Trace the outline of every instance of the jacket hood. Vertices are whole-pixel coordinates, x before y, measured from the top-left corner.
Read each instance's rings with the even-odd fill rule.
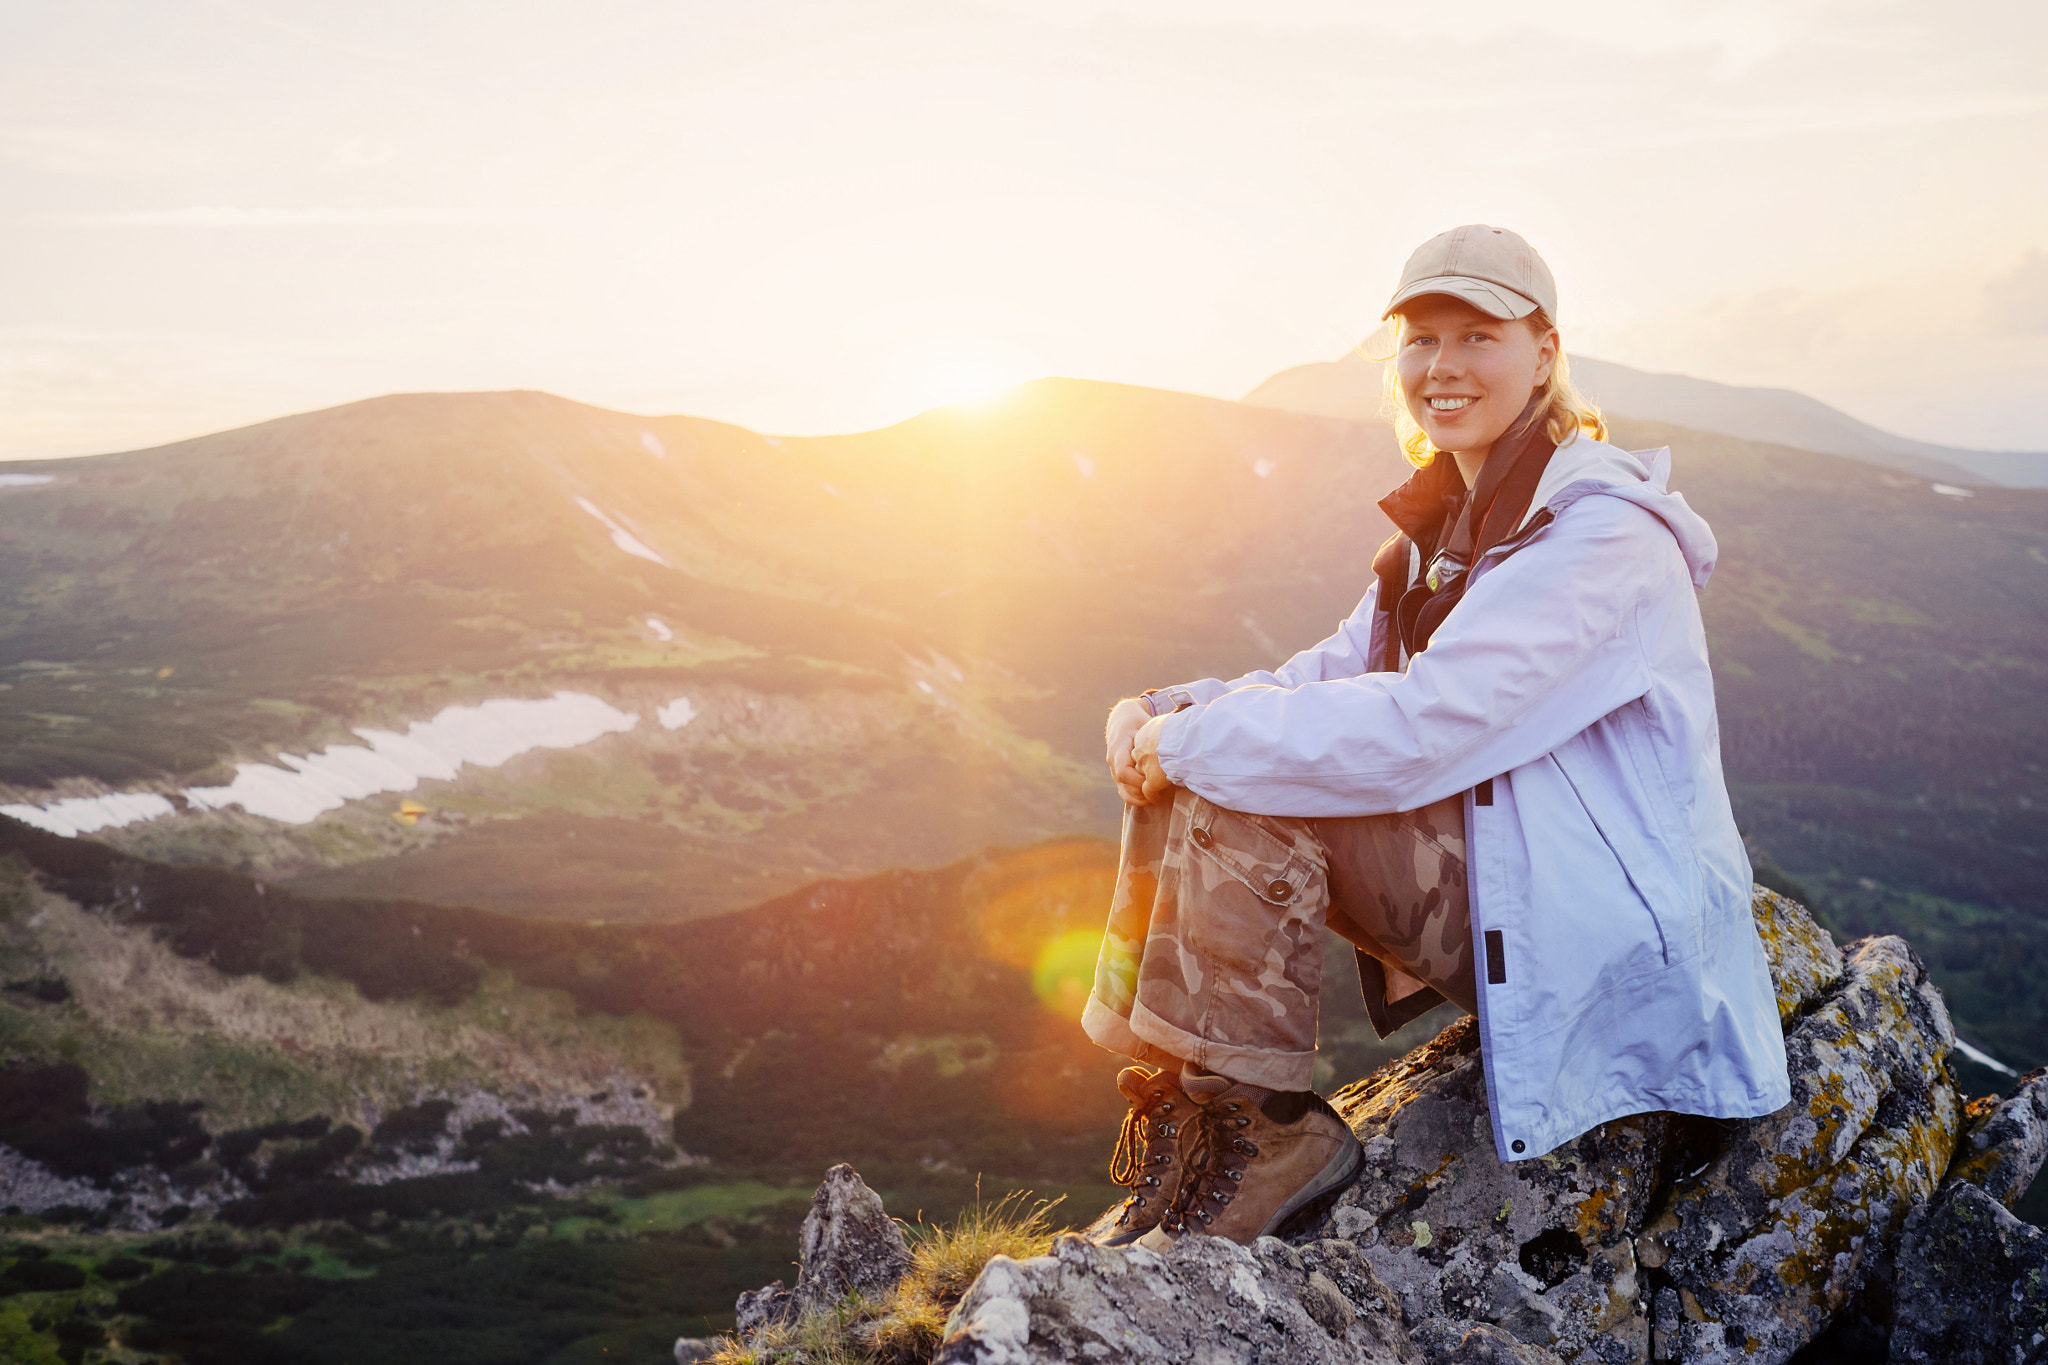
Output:
[[[1668,488],[1672,456],[1668,446],[1634,453],[1591,438],[1581,432],[1558,447],[1532,500],[1532,508],[1545,507],[1555,516],[1582,497],[1594,495],[1614,496],[1637,504],[1659,518],[1673,534],[1684,557],[1695,589],[1706,585],[1719,555],[1716,538],[1707,522],[1689,506],[1682,494]]]

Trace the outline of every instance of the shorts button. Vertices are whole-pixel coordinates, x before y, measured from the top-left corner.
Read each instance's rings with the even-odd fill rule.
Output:
[[[1268,892],[1269,896],[1276,901],[1285,901],[1291,897],[1293,890],[1289,883],[1283,880],[1276,880],[1269,885]]]
[[[1526,1145],[1524,1141],[1518,1139],[1511,1142],[1511,1150],[1516,1153],[1521,1153],[1525,1151]]]
[[[1197,827],[1193,831],[1191,836],[1194,842],[1201,848],[1208,849],[1213,845],[1213,837],[1206,828]]]

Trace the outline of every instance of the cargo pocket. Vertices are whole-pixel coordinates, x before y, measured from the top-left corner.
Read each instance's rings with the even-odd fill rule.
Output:
[[[1242,814],[1199,799],[1190,821],[1190,875],[1194,882],[1182,913],[1195,946],[1220,961],[1256,975],[1265,966],[1275,936],[1288,921],[1312,913],[1325,894],[1319,864],[1275,826],[1281,818]]]

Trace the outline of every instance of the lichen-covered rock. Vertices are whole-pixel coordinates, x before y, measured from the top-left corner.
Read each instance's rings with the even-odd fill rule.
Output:
[[[778,1280],[762,1288],[742,1293],[735,1303],[736,1331],[742,1340],[751,1339],[765,1329],[794,1323],[806,1312],[830,1311],[849,1295],[880,1297],[894,1287],[910,1266],[910,1254],[900,1226],[887,1215],[881,1200],[847,1163],[831,1167],[814,1195],[800,1233],[800,1272],[793,1292]]]
[[[1332,1210],[1327,1233],[1354,1243],[1399,1296],[1411,1331],[1436,1319],[1459,1325],[1461,1337],[1477,1324],[1492,1324],[1569,1362],[1632,1362],[1647,1358],[1649,1325],[1631,1240],[1645,1218],[1668,1126],[1665,1115],[1646,1115],[1609,1123],[1541,1159],[1505,1165],[1495,1155],[1475,1026],[1469,1019],[1454,1024],[1430,1044],[1332,1099],[1364,1142],[1365,1172]]]
[[[1457,1323],[1436,1319],[1416,1335],[1416,1341],[1430,1365],[1558,1365],[1558,1357],[1549,1351],[1522,1341],[1504,1329],[1487,1324]]]
[[[865,1184],[851,1165],[842,1163],[831,1168],[815,1193],[800,1233],[801,1270],[792,1298],[795,1313],[828,1310],[850,1294],[880,1296],[893,1288],[909,1268],[910,1254],[901,1227],[887,1215],[880,1197]]]
[[[1770,963],[1781,1021],[1788,1028],[1795,1017],[1837,983],[1843,972],[1842,954],[1832,938],[1799,903],[1756,884],[1753,888],[1752,913]]]
[[[1935,1365],[2023,1365],[2048,1357],[2048,1234],[2015,1218],[1989,1191],[1967,1182],[1953,1182],[1908,1219],[1898,1254],[1894,1281],[1891,1361]]]
[[[1019,1261],[1000,1256],[991,1261],[952,1314],[934,1365],[1035,1365],[1082,1360],[1108,1365],[1164,1365],[1169,1362],[1206,1362],[1254,1365],[1418,1365],[1399,1327],[1390,1292],[1371,1286],[1371,1269],[1359,1258],[1337,1264],[1361,1289],[1357,1300],[1329,1274],[1331,1263],[1267,1237],[1246,1248],[1219,1238],[1188,1237],[1161,1255],[1142,1248],[1104,1248],[1067,1235],[1057,1240],[1050,1255]],[[1358,1305],[1377,1297],[1383,1306],[1376,1315]]]
[[[736,1330],[740,1338],[749,1338],[766,1328],[782,1325],[795,1320],[796,1312],[793,1296],[780,1279],[766,1286],[739,1294],[735,1304]]]
[[[1657,1356],[1659,1360],[1783,1362],[1815,1335],[1858,1289],[1914,1206],[1931,1197],[1956,1145],[1958,1102],[1942,1061],[1954,1042],[1946,1008],[1916,955],[1898,938],[1875,938],[1851,946],[1838,987],[1802,1016],[1786,1041],[1794,1100],[1777,1114],[1733,1126],[1726,1148],[1699,1177],[1678,1189],[1638,1241],[1638,1257],[1667,1283],[1655,1297]]]
[[[677,1365],[698,1365],[715,1357],[725,1343],[720,1338],[678,1338],[674,1345],[673,1352]]]
[[[1963,1111],[1964,1126],[1947,1179],[1964,1181],[1978,1185],[2009,1208],[2015,1206],[2048,1157],[2048,1068],[2039,1068],[2024,1076],[2012,1095],[2002,1100],[1992,1096],[1973,1101]]]
[[[1149,1365],[1183,1361],[1394,1362],[1410,1365],[1627,1365],[1648,1360],[1785,1362],[1869,1282],[1874,1294],[1891,1286],[1890,1252],[1908,1212],[1931,1197],[1957,1146],[1958,1104],[1943,1061],[1954,1040],[1945,1007],[1918,960],[1900,939],[1868,939],[1843,954],[1797,903],[1758,888],[1752,903],[1772,965],[1795,1099],[1776,1115],[1734,1124],[1647,1114],[1612,1122],[1539,1159],[1504,1167],[1494,1156],[1476,1029],[1469,1020],[1331,1098],[1365,1145],[1362,1176],[1293,1247],[1268,1237],[1249,1247],[1193,1236],[1162,1254],[1062,1237],[1049,1257],[992,1261],[950,1317],[939,1361],[1004,1365],[1076,1359]],[[2035,1077],[2020,1097],[1982,1112],[1957,1172],[1972,1171],[2011,1198],[2040,1163],[2044,1118]]]

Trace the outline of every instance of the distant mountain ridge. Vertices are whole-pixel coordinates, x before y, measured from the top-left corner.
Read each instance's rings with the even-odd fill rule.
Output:
[[[859,436],[777,439],[707,420],[612,413],[541,393],[395,395],[148,451],[26,466],[50,481],[0,488],[0,806],[156,795],[144,818],[90,836],[162,862],[220,864],[312,894],[415,899],[571,920],[670,922],[736,909],[826,878],[940,865],[991,844],[1115,831],[1116,805],[1099,766],[1101,717],[1117,695],[1200,676],[1230,677],[1322,638],[1357,602],[1388,524],[1375,503],[1408,472],[1387,427],[1107,383],[1052,379]],[[1926,952],[1971,1040],[2016,1066],[2036,1063],[2048,1026],[2048,635],[2048,491],[1938,482],[1866,461],[1617,416],[1618,443],[1674,448],[1674,483],[1716,529],[1721,565],[1703,595],[1731,786],[1764,881],[1796,879],[1844,931],[1903,931]],[[341,804],[282,806],[327,783]]]
[[[1598,358],[1574,355],[1571,360],[1573,378],[1607,413],[1855,458],[1930,479],[1966,486],[2048,487],[2048,452],[1983,451],[1922,442],[1883,431],[1804,394],[1785,389],[1735,386],[1678,374],[1653,373]],[[1348,354],[1336,360],[1295,366],[1274,374],[1243,397],[1245,403],[1361,421],[1383,421],[1380,366],[1358,355]]]

